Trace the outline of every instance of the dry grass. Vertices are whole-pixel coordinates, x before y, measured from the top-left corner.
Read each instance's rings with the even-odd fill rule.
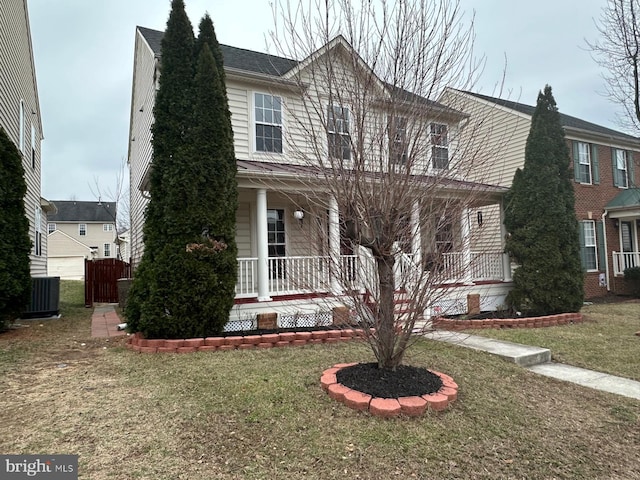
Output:
[[[547,328],[531,329],[502,329],[475,330],[469,332],[503,340],[549,348],[555,361],[634,379],[640,382],[640,337],[634,335],[640,330],[640,303],[635,300],[620,303],[591,305],[582,309],[585,321],[581,324]]]
[[[248,479],[349,478],[372,479],[404,478],[521,479],[640,479],[640,402],[567,384],[536,375],[491,356],[459,347],[422,341],[409,353],[408,363],[450,373],[460,385],[460,400],[448,411],[415,419],[402,418],[386,420],[355,412],[331,400],[319,387],[320,372],[336,362],[371,361],[371,354],[363,344],[321,345],[298,348],[173,355],[139,355],[124,349],[117,343],[88,339],[90,311],[65,305],[69,315],[40,327],[36,325],[0,336],[0,390],[2,397],[0,451],[7,453],[75,453],[80,455],[80,478],[103,479]]]

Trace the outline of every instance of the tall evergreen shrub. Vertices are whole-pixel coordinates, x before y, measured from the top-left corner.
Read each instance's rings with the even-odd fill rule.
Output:
[[[507,298],[514,308],[524,312],[541,315],[575,311],[579,310],[583,302],[583,289],[584,277],[580,262],[579,227],[575,214],[573,185],[569,151],[560,121],[560,116],[550,87],[546,86],[543,92],[539,94],[526,145],[524,168],[516,171],[512,185],[505,198],[505,226],[509,234],[506,244],[506,251],[518,265],[514,275],[514,288]]]
[[[27,190],[21,154],[0,126],[0,233],[0,300],[0,331],[5,330],[10,322],[17,318],[29,303],[31,291],[30,264],[30,254],[32,245],[29,236],[29,222],[25,214],[24,198]]]

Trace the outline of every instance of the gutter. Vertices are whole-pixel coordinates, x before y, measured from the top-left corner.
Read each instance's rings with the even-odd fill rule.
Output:
[[[606,283],[607,291],[610,292],[609,272],[608,253],[607,239],[606,226],[606,217],[608,214],[608,210],[605,209],[601,217],[602,221],[603,231],[603,238],[605,254],[605,267]]]

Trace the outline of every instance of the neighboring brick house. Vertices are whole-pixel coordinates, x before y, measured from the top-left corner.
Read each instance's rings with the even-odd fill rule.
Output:
[[[635,163],[640,159],[640,139],[614,130],[561,113],[560,118],[573,162],[575,202],[576,215],[580,225],[581,259],[585,274],[585,298],[593,298],[605,295],[609,292],[620,294],[630,293],[623,277],[624,268],[640,265],[640,256],[638,247],[640,216],[640,189],[636,188],[640,179]],[[485,181],[510,187],[516,168],[523,168],[525,147],[535,107],[519,103],[470,92],[448,89],[440,99],[443,103],[471,114],[484,116],[482,132],[476,132],[475,138],[479,138],[491,148],[499,148],[504,152],[500,157],[503,161],[477,173]],[[500,227],[495,225],[496,213],[492,211],[484,217],[495,224],[482,226],[488,231],[494,231]]]
[[[116,204],[112,202],[66,201],[54,201],[58,213],[50,215],[47,227],[49,244],[48,267],[50,274],[66,279],[84,279],[84,259],[116,258],[117,254],[116,213]]]
[[[24,199],[26,215],[29,221],[29,233],[32,244],[32,251],[30,257],[30,269],[32,277],[43,277],[47,275],[47,237],[45,233],[48,212],[53,210],[51,204],[41,197],[41,141],[43,137],[41,117],[27,4],[27,0],[4,0],[0,9],[0,126],[15,144],[22,156],[27,192]]]

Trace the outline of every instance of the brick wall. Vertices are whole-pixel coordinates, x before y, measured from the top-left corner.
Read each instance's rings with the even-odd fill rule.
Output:
[[[597,145],[599,164],[599,172],[600,180],[599,184],[585,185],[574,181],[575,203],[576,214],[578,221],[590,220],[601,221],[606,205],[623,190],[614,186],[612,164],[611,145]],[[619,231],[615,226],[613,219],[606,217],[605,224],[607,247],[607,255],[609,266],[609,284],[612,292],[618,294],[629,294],[629,288],[621,277],[614,278],[613,274],[612,251],[620,251]],[[605,272],[605,264],[598,263],[599,272],[586,272],[585,277],[585,298],[592,298],[607,295],[607,287],[599,286],[599,274]],[[639,173],[637,164],[634,170],[634,180],[629,182],[634,185],[638,185]],[[570,150],[573,158],[572,141],[568,141]],[[640,158],[640,152],[634,152],[634,159]],[[598,237],[596,242],[601,243],[602,239]]]

